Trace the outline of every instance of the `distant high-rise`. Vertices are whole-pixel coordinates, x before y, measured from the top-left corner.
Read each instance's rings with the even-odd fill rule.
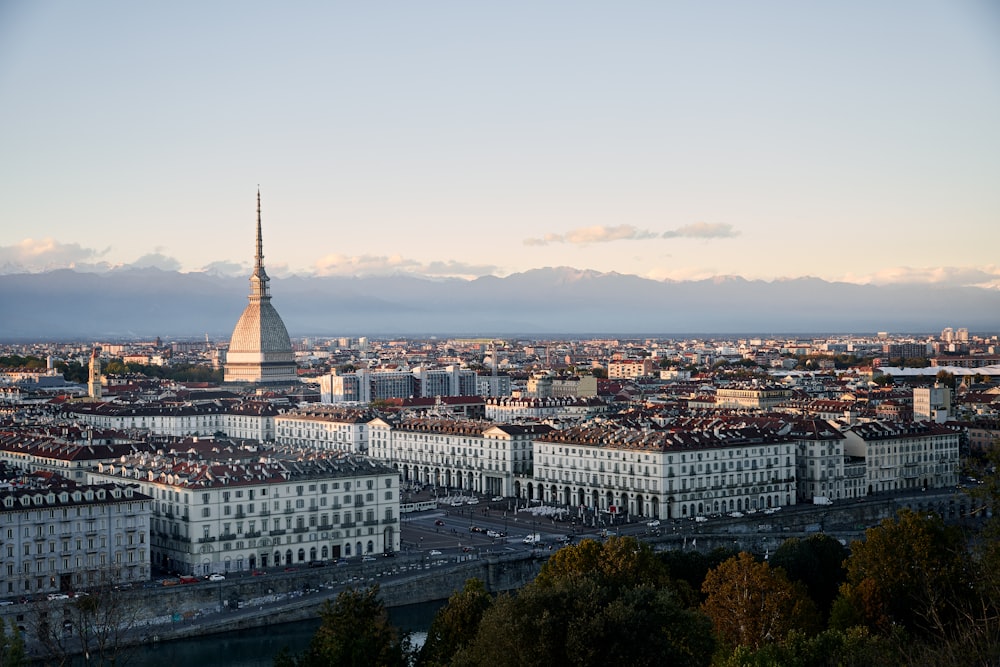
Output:
[[[287,330],[280,316],[271,304],[268,284],[269,280],[263,264],[260,193],[258,189],[257,198],[257,214],[255,266],[250,279],[251,290],[248,298],[249,302],[235,327],[226,356],[224,379],[228,383],[274,385],[298,383],[293,351]]]

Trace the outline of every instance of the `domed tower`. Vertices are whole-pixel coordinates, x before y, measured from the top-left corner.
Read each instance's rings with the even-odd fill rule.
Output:
[[[263,265],[260,192],[258,188],[255,266],[250,281],[249,301],[234,329],[226,357],[224,381],[228,383],[257,384],[269,385],[297,383],[298,379],[291,342],[283,321],[272,305],[268,287],[269,279]]]

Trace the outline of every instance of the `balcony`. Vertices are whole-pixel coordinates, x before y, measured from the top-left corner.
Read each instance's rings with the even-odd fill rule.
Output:
[[[353,521],[345,521],[340,524],[342,528],[352,528],[356,526],[357,524]]]
[[[277,529],[269,532],[270,537],[271,536],[280,536],[286,534],[286,530],[281,529]]]
[[[232,533],[224,533],[219,536],[219,541],[231,541],[235,540],[237,536]]]
[[[248,531],[244,534],[246,538],[257,538],[261,536],[261,532],[259,531]]]
[[[197,542],[200,543],[206,543],[215,542],[217,538],[213,537],[209,536],[211,537],[204,537],[198,538]]]
[[[396,523],[398,519],[392,518],[384,518],[381,522],[383,525],[387,525]]]

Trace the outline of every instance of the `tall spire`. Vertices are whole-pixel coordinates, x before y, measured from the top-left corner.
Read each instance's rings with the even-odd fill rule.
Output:
[[[258,185],[257,200],[256,248],[255,257],[255,264],[253,272],[250,278],[251,288],[250,299],[269,299],[268,286],[269,279],[263,266],[262,235],[260,190]]]
[[[262,237],[261,224],[261,202],[260,189],[258,184],[257,199],[257,216],[256,241],[255,269],[263,269]]]

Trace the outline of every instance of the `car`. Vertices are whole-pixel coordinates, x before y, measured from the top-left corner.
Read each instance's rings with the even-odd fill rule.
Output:
[[[346,566],[350,564],[348,560],[345,559],[341,559],[336,562],[336,566]]]
[[[262,576],[266,575],[266,572],[262,570],[253,570],[252,572],[252,576]]]
[[[14,604],[14,601],[10,600],[0,600],[0,606],[9,606]]]
[[[496,502],[503,501],[505,497],[501,496],[495,496],[493,497],[492,497],[491,501]]]
[[[429,551],[429,556],[441,556],[442,552],[438,550],[434,549],[433,549]]]
[[[46,596],[49,601],[58,600],[62,600],[69,599],[70,595],[59,593],[51,593]]]
[[[463,502],[459,500],[455,500],[449,504],[453,507],[461,507],[463,504]]]
[[[468,505],[474,505],[479,504],[479,500],[475,498],[473,498],[465,502]]]
[[[327,564],[325,560],[313,560],[308,563],[308,567],[312,568],[325,567]]]
[[[438,519],[434,521],[434,525],[437,526],[444,526],[445,524],[444,520]]]
[[[393,551],[383,551],[382,556],[387,558],[396,556],[396,553]]]
[[[648,522],[647,526],[651,528],[655,528],[660,526],[660,522],[657,518]]]
[[[477,533],[483,533],[487,531],[482,527],[473,525],[474,526],[470,526],[470,532]]]
[[[374,562],[376,559],[372,556],[368,555],[364,555],[362,559],[362,562]]]
[[[213,573],[208,576],[208,580],[211,582],[220,582],[225,580],[226,578],[225,576],[219,573]]]

